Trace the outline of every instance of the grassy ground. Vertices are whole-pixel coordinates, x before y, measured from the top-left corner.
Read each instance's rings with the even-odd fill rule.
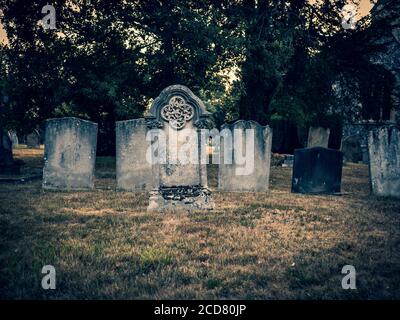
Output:
[[[310,196],[290,194],[291,168],[272,167],[269,193],[214,193],[217,210],[200,214],[178,213],[146,213],[148,194],[115,192],[114,158],[98,158],[96,172],[96,189],[92,192],[44,192],[39,179],[24,184],[0,183],[0,298],[58,298],[75,299],[85,298],[204,299],[236,298],[253,299],[349,299],[363,299],[400,298],[400,201],[376,198],[369,195],[367,166],[363,165],[349,165],[344,167],[342,188],[345,194],[341,196]],[[57,273],[57,290],[41,290],[41,267],[49,264],[55,266]],[[341,286],[341,268],[347,264],[354,265],[357,272],[357,290],[343,290]],[[14,154],[32,168],[41,166],[43,150],[16,149]],[[210,169],[211,187],[216,185],[216,167]]]

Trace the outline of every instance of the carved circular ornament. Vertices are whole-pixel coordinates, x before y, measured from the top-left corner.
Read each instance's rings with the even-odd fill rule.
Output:
[[[186,124],[186,122],[192,119],[194,115],[194,108],[190,105],[186,103],[185,99],[180,96],[173,96],[169,101],[168,105],[163,106],[161,110],[161,116],[164,120],[168,121],[173,128],[178,130],[183,128]]]

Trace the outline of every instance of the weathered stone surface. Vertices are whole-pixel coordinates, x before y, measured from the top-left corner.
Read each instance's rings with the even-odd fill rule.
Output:
[[[357,162],[361,161],[365,164],[369,164],[368,147],[368,138],[369,132],[388,125],[393,125],[393,122],[387,121],[374,121],[371,120],[367,121],[361,121],[354,123],[348,123],[343,126],[342,135],[342,142],[341,149],[344,153],[344,162]]]
[[[151,191],[150,195],[148,211],[164,211],[185,210],[192,211],[211,210],[215,208],[215,205],[210,190],[207,188],[199,186],[176,186],[174,187],[161,187],[157,190]]]
[[[152,164],[146,160],[146,153],[151,143],[145,140],[148,129],[145,118],[116,122],[116,166],[117,190],[124,191],[135,191],[152,190]]]
[[[399,127],[393,126],[386,126],[370,132],[368,138],[368,146],[370,162],[369,168],[370,170],[370,180],[372,191],[375,195],[382,196],[400,197],[400,131]]]
[[[52,119],[46,120],[45,143],[45,163],[43,171],[43,188],[57,190],[85,190],[94,188],[94,183],[93,179],[96,155],[97,137],[97,133],[98,127],[96,123],[72,117],[64,118]]]
[[[329,127],[328,129],[321,127],[310,127],[309,129],[307,146],[308,148],[319,147],[327,148],[329,140],[330,131]]]
[[[262,192],[269,190],[269,181],[271,157],[272,135],[272,131],[269,126],[262,126],[254,121],[246,121],[240,120],[232,124],[225,124],[222,126],[221,139],[221,147],[218,183],[218,189],[222,191]],[[235,136],[234,131],[241,132],[242,140],[242,149],[238,153],[246,157],[245,163],[239,163],[244,161],[242,160],[238,161],[234,151],[232,155],[232,161],[227,161],[225,154],[227,144],[224,137],[223,130],[230,130],[232,138],[232,146],[236,147],[239,145],[236,140],[239,136]],[[246,130],[252,130],[254,134],[251,142],[254,148],[249,154],[246,150],[247,146]]]
[[[34,129],[31,133],[26,136],[26,141],[27,147],[32,148],[39,148],[40,146],[40,135],[38,131],[38,130]]]
[[[295,155],[292,179],[292,193],[318,194],[332,194],[339,193],[341,188],[342,163],[343,153],[337,150],[336,150],[317,147],[313,148],[299,149],[295,150]]]
[[[363,151],[361,147],[361,140],[359,135],[354,135],[348,137],[343,140],[342,141],[341,150],[343,153],[344,160],[345,162],[349,162],[358,163],[358,162],[363,160]]]
[[[150,115],[145,118],[149,126],[159,130],[165,138],[164,151],[160,153],[165,157],[165,161],[158,163],[152,158],[152,166],[153,188],[149,201],[148,211],[185,210],[197,210],[214,209],[214,204],[211,193],[207,188],[207,169],[206,164],[201,163],[200,158],[201,153],[199,129],[207,126],[207,119],[209,115],[202,101],[191,92],[187,87],[180,85],[172,85],[163,90],[159,96],[154,101],[150,109]],[[186,163],[176,156],[186,150],[190,153],[196,151],[193,161]]]

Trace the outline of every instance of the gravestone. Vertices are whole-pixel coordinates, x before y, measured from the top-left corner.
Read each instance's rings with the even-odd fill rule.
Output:
[[[213,196],[207,186],[207,168],[206,163],[202,163],[201,158],[207,143],[201,143],[200,130],[207,125],[209,114],[206,110],[204,103],[187,88],[181,85],[172,85],[163,90],[159,96],[155,99],[150,109],[150,115],[145,119],[151,130],[151,134],[157,136],[156,151],[152,152],[147,157],[152,165],[152,190],[150,194],[148,211],[183,210],[193,211],[200,210],[210,210],[214,208]],[[156,139],[154,137],[152,148]]]
[[[395,126],[386,126],[370,132],[368,138],[369,160],[370,182],[373,194],[380,196],[385,196],[400,197],[400,129]]]
[[[364,164],[369,164],[369,158],[368,149],[368,145],[366,144],[362,144],[361,146],[362,154],[362,158],[361,162]]]
[[[246,121],[240,120],[232,124],[226,124],[222,125],[221,138],[220,160],[218,182],[218,189],[222,191],[261,192],[268,191],[269,187],[269,181],[271,157],[272,135],[272,131],[269,126],[262,126],[254,121]]]
[[[361,147],[361,140],[359,136],[360,135],[355,135],[347,137],[346,138],[342,140],[341,150],[343,153],[343,157],[345,162],[350,162],[357,163],[363,159],[363,151]]]
[[[28,148],[40,148],[40,135],[38,131],[38,130],[34,129],[31,133],[26,136],[26,143]]]
[[[116,166],[117,190],[122,191],[148,191],[152,190],[152,164],[146,158],[146,153],[151,143],[146,140],[146,134],[151,127],[143,117],[142,119],[138,119],[123,121],[118,121],[116,124]]]
[[[330,131],[329,127],[328,129],[321,127],[310,127],[309,130],[308,137],[307,148],[320,147],[327,148],[329,140]]]
[[[94,188],[93,176],[94,172],[96,153],[97,135],[98,125],[92,122],[72,117],[51,119],[46,121],[45,138],[45,163],[43,171],[43,188],[53,190],[89,190]]]
[[[8,135],[10,139],[12,144],[12,148],[16,148],[19,144],[19,142],[18,137],[15,131],[11,130],[9,132],[8,130]]]
[[[4,131],[0,125],[0,174],[19,174],[20,172],[20,165],[14,161],[12,150],[12,143],[8,134],[5,130]]]
[[[283,161],[282,167],[293,167],[294,159],[294,155],[285,155],[284,162]]]
[[[292,180],[292,193],[318,194],[331,194],[340,193],[341,185],[342,166],[343,154],[341,151],[319,147],[313,148],[295,149],[294,162]]]

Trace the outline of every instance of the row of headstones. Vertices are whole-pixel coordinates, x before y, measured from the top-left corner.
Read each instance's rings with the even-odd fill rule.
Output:
[[[168,136],[168,128],[173,128],[178,131],[184,128],[191,129],[202,129],[208,114],[202,101],[184,86],[177,85],[166,88],[154,101],[147,118],[116,122],[116,160],[117,190],[133,191],[152,190],[150,201],[156,207],[174,201],[178,204],[183,203],[197,203],[195,199],[211,202],[207,185],[207,166],[199,162],[193,165],[181,165],[168,163],[155,165],[145,157],[151,142],[145,139],[149,130],[160,129]],[[75,118],[49,119],[46,124],[45,139],[45,164],[43,172],[43,187],[47,189],[92,189],[97,139],[97,124]],[[292,180],[292,191],[306,193],[338,193],[340,189],[343,153],[339,151],[320,147],[295,150]],[[219,189],[225,191],[268,191],[271,155],[272,130],[267,126],[263,127],[252,121],[239,121],[233,124],[225,124],[221,129],[254,129],[254,169],[248,175],[237,175],[237,170],[241,167],[236,163],[226,165],[222,159],[219,168]],[[398,127],[385,127],[376,132],[371,132],[369,136],[370,168],[370,177],[373,193],[380,195],[400,196],[400,133]]]
[[[97,124],[76,118],[63,118],[47,120],[45,142],[46,148],[43,187],[49,189],[93,189],[93,177],[95,162],[97,134]],[[145,156],[148,145],[146,141],[146,133],[149,128],[143,118],[117,122],[116,130],[117,140],[117,189],[123,191],[150,191],[154,186],[152,182],[152,166],[146,161]],[[342,162],[342,152],[335,150],[319,147],[300,149],[295,151],[292,181],[292,191],[304,193],[340,193]],[[388,126],[369,133],[370,176],[373,193],[382,196],[400,196],[400,131],[394,126]],[[231,130],[251,128],[256,129],[255,142],[255,153],[254,172],[249,175],[235,175],[236,165],[220,165],[218,189],[224,191],[268,191],[269,181],[272,131],[268,126],[263,127],[252,121],[240,121],[230,125],[222,126]],[[186,184],[182,180],[180,184]]]

